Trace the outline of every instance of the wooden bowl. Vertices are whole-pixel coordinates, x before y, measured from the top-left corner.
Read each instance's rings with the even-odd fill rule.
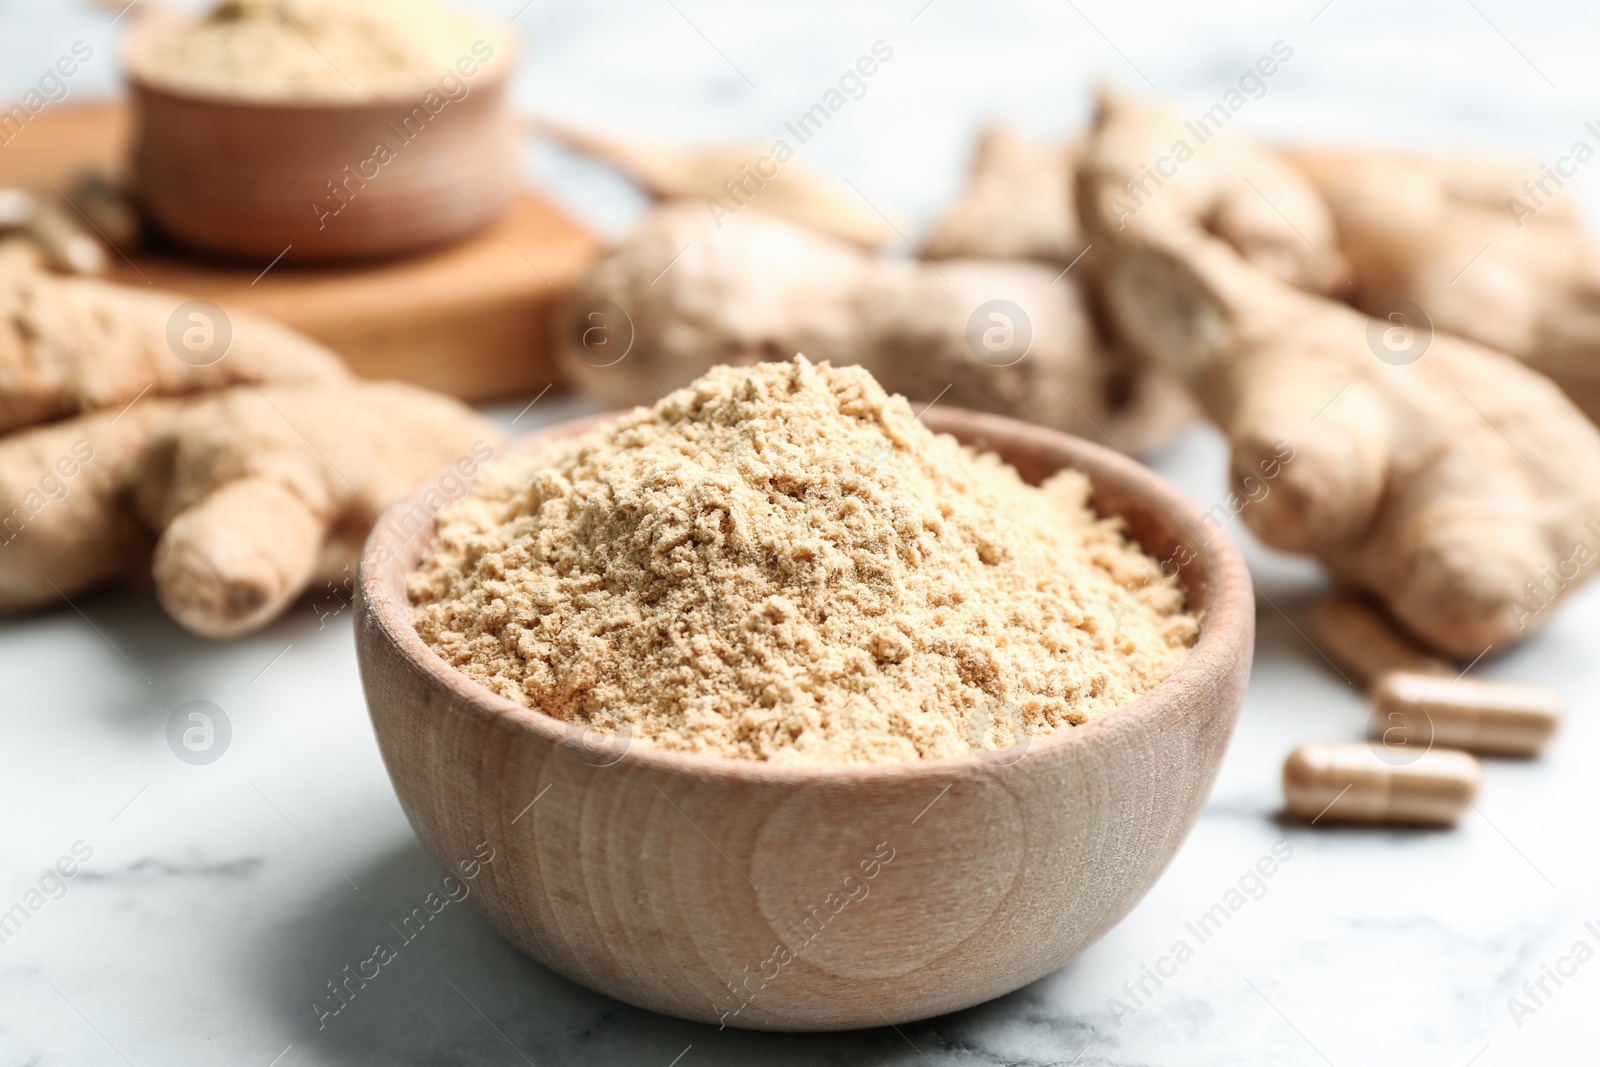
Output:
[[[1103,719],[994,754],[878,765],[794,766],[680,754],[607,740],[495,695],[452,669],[423,644],[408,621],[405,582],[433,533],[429,516],[441,499],[433,486],[394,506],[367,542],[360,569],[357,643],[365,692],[383,758],[407,817],[440,866],[454,873],[484,854],[469,900],[513,944],[571,980],[630,1003],[687,1019],[758,1029],[809,1030],[871,1027],[932,1016],[984,1002],[1048,974],[1100,937],[1145,894],[1183,841],[1208,795],[1243,698],[1253,649],[1253,592],[1243,560],[1223,533],[1206,536],[1200,509],[1148,471],[1106,449],[1057,432],[994,416],[934,408],[925,420],[935,429],[998,452],[1034,482],[1067,465],[1089,473],[1098,510],[1125,518],[1130,535],[1160,560],[1176,556],[1191,608],[1204,613],[1200,637],[1187,663],[1150,693]],[[596,419],[541,430],[518,444],[581,431]]]
[[[266,264],[282,254],[282,262],[319,262],[394,255],[456,240],[483,228],[509,205],[517,187],[515,128],[505,103],[506,68],[461,80],[468,93],[432,111],[420,92],[415,99],[352,103],[269,103],[188,95],[131,79],[135,126],[133,169],[147,216],[168,239],[202,253]]]

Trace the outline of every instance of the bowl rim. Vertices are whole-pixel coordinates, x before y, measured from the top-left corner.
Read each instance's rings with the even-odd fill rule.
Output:
[[[125,83],[134,96],[145,93],[175,101],[255,110],[314,114],[374,108],[387,108],[418,101],[428,91],[340,100],[307,100],[241,97],[219,92],[194,92],[166,85],[141,75],[136,54],[147,39],[175,29],[195,24],[201,16],[193,13],[161,9],[147,13],[132,23],[114,44],[114,52]],[[489,91],[503,93],[520,64],[524,51],[520,37],[511,25],[475,4],[456,6],[457,13],[471,14],[494,31],[493,46],[506,48],[505,59],[483,83]],[[447,68],[434,76],[435,80],[455,68]]]
[[[1082,725],[1033,738],[1021,756],[1004,765],[974,754],[876,763],[798,763],[748,760],[667,750],[648,744],[626,746],[617,763],[703,780],[778,783],[837,782],[884,783],[947,778],[980,772],[1002,773],[1025,764],[1037,765],[1074,747],[1112,736],[1138,721],[1175,712],[1197,679],[1220,679],[1253,651],[1254,587],[1243,557],[1225,529],[1218,529],[1196,550],[1189,566],[1207,577],[1209,590],[1197,639],[1189,655],[1172,674],[1133,701]],[[386,509],[367,538],[360,556],[357,584],[361,605],[357,621],[358,659],[368,659],[367,643],[375,639],[389,642],[408,666],[422,673],[432,685],[456,697],[444,703],[494,723],[515,728],[553,746],[572,743],[575,726],[500,695],[456,670],[423,642],[410,622],[404,584],[434,528],[432,518],[408,537],[385,541],[388,528],[452,468],[447,466]],[[976,439],[1003,456],[1006,443],[1030,439],[1071,452],[1073,460],[1120,476],[1153,506],[1168,513],[1180,529],[1203,518],[1202,508],[1153,471],[1118,451],[1073,435],[1002,416],[953,408],[926,412],[929,428],[967,443]],[[542,442],[574,436],[628,412],[617,410],[565,420],[497,443],[491,464]],[[944,427],[954,420],[964,424],[959,435]],[[384,544],[391,554],[384,562],[374,558]],[[399,597],[387,585],[398,580]],[[1186,603],[1193,586],[1185,582]]]
[[[350,114],[363,111],[389,111],[403,105],[418,105],[429,90],[389,96],[374,96],[349,99],[287,99],[232,96],[219,92],[201,92],[185,90],[149,80],[130,68],[125,68],[124,79],[136,103],[139,97],[149,97],[189,105],[200,105],[259,114],[274,112],[291,115],[322,116],[338,113]],[[503,102],[513,69],[504,69],[474,82],[474,92],[499,93]]]

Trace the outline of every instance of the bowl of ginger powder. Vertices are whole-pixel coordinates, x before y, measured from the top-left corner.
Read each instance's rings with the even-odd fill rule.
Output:
[[[504,89],[516,58],[515,38],[503,22],[451,8],[438,0],[222,0],[197,17],[155,11],[136,21],[121,48],[134,108],[134,170],[144,210],[164,236],[194,250],[237,260],[311,262],[392,255],[455,240],[478,230],[508,207],[516,187],[515,132]]]
[[[634,1004],[694,1020],[758,1029],[843,1029],[919,1019],[979,1003],[1037,979],[1092,943],[1144,894],[1186,835],[1207,795],[1243,697],[1253,637],[1253,594],[1239,553],[1175,490],[1122,456],[1051,430],[949,408],[917,415],[863,371],[798,359],[716,370],[651,407],[537,432],[507,448],[462,492],[429,483],[385,515],[363,553],[357,641],[368,705],[387,768],[412,825],[439,862],[451,864],[485,841],[498,851],[474,896],[483,915],[514,944],[571,979]]]

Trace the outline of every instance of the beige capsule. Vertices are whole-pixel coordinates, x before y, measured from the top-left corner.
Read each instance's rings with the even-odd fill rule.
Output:
[[[1462,749],[1481,754],[1524,757],[1537,755],[1561,721],[1563,709],[1560,695],[1546,686],[1464,678],[1452,679],[1437,675],[1393,670],[1381,676],[1373,690],[1372,738],[1392,743]]]
[[[1475,795],[1482,775],[1479,762],[1467,752],[1440,748],[1394,755],[1364,743],[1309,743],[1293,751],[1284,764],[1283,781],[1287,807],[1291,814],[1317,822],[1337,822],[1454,825]]]
[[[1370,687],[1380,675],[1390,670],[1406,670],[1421,673],[1456,673],[1446,661],[1430,653],[1401,631],[1364,595],[1351,591],[1340,591],[1324,597],[1313,609],[1309,620],[1313,641],[1339,668],[1352,676],[1352,681]]]

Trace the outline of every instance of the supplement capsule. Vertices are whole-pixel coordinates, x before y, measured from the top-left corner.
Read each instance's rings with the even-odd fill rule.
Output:
[[[1310,743],[1297,748],[1286,760],[1282,774],[1287,808],[1294,815],[1318,822],[1338,822],[1454,825],[1475,794],[1482,774],[1478,760],[1464,752],[1439,748],[1397,755],[1392,762],[1383,751],[1363,743]]]
[[[1324,597],[1313,609],[1309,620],[1313,638],[1320,649],[1357,683],[1369,687],[1385,671],[1404,670],[1420,673],[1456,673],[1446,661],[1429,653],[1401,631],[1364,595],[1350,591],[1340,591]]]
[[[1392,744],[1457,748],[1482,754],[1526,757],[1537,755],[1562,720],[1562,702],[1559,694],[1545,686],[1463,678],[1454,680],[1438,675],[1393,670],[1379,677],[1373,693],[1372,738]]]

